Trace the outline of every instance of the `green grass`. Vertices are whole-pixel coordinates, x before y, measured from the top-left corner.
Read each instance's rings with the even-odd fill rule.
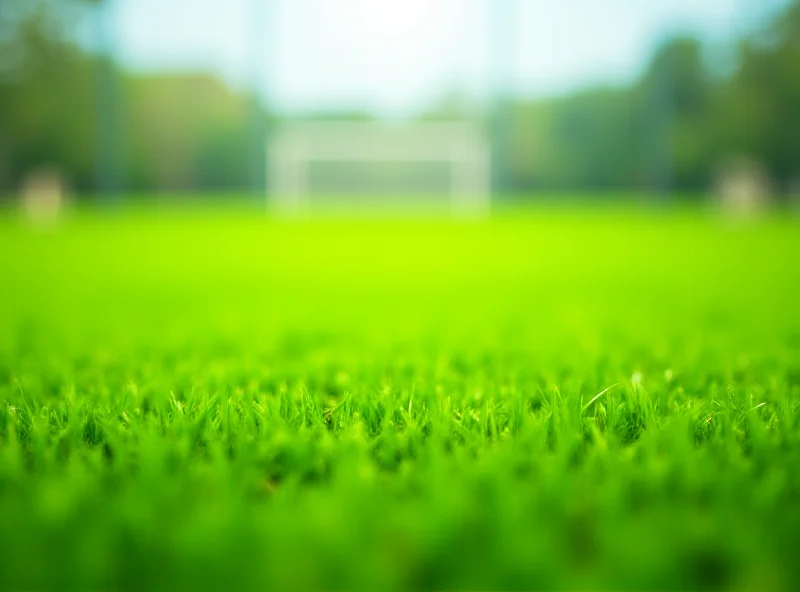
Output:
[[[0,589],[312,588],[361,589],[796,589],[800,581],[800,224],[777,218],[737,225],[694,212],[634,213],[588,210],[516,210],[479,224],[438,219],[277,221],[240,211],[147,211],[73,215],[51,231],[31,228],[7,212],[0,223]]]

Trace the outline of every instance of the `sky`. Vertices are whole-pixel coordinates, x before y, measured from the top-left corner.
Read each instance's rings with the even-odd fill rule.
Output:
[[[596,83],[615,84],[631,81],[641,70],[660,41],[677,31],[698,34],[712,47],[722,47],[734,36],[752,29],[787,0],[112,0],[108,17],[118,55],[128,68],[141,71],[210,71],[239,89],[255,83],[271,106],[287,112],[350,110],[363,109],[387,116],[401,116],[418,111],[447,95],[457,94],[475,98],[486,96],[490,88],[504,87],[517,94],[544,96],[558,94]]]

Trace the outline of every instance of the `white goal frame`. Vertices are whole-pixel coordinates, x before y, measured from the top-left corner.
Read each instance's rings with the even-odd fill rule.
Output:
[[[489,142],[483,127],[475,122],[449,122],[388,123],[384,122],[305,122],[285,124],[271,134],[267,147],[268,195],[278,212],[295,213],[308,209],[313,191],[309,184],[309,165],[314,162],[332,163],[441,163],[449,168],[449,205],[453,214],[471,216],[488,214],[491,200],[491,155]]]

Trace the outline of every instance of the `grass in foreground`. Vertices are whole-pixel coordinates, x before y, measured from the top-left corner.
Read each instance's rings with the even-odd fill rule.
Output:
[[[512,589],[549,588],[792,589],[800,583],[796,552],[800,539],[800,241],[796,222],[773,220],[735,227],[698,215],[525,212],[475,224],[437,220],[280,222],[233,213],[181,214],[78,215],[49,233],[30,229],[8,216],[0,221],[0,402],[0,587],[18,589],[107,589],[209,587]]]

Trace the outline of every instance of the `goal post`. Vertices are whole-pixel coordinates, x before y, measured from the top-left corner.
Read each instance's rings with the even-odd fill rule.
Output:
[[[456,215],[477,216],[486,214],[490,208],[491,185],[491,160],[489,142],[482,126],[476,123],[456,121],[452,122],[387,123],[383,122],[306,122],[285,124],[272,133],[267,148],[267,188],[272,205],[281,213],[296,213],[308,209],[321,190],[312,183],[311,167],[315,165],[340,165],[349,167],[434,165],[442,167],[447,180],[445,192],[449,209]],[[406,193],[390,180],[374,191],[373,199],[388,201]],[[357,173],[350,180],[353,192],[358,190]]]

